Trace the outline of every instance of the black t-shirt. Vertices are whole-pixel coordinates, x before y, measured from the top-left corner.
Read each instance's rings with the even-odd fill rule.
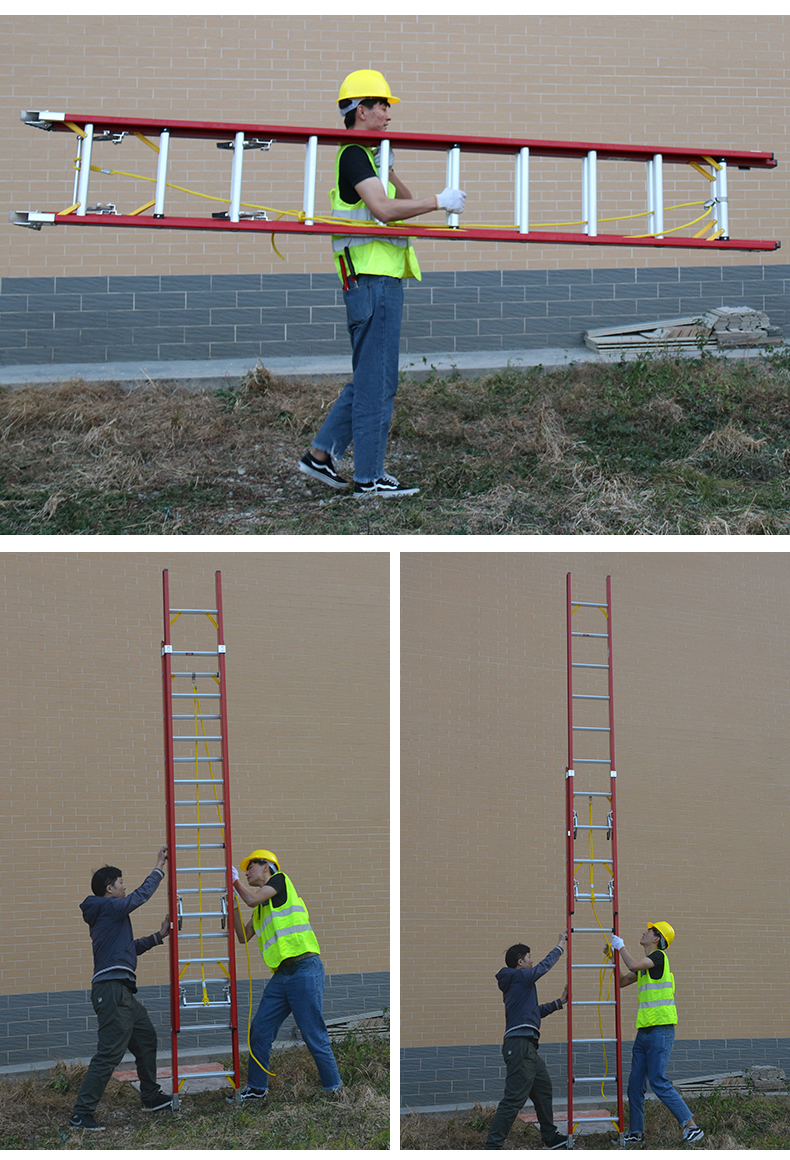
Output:
[[[656,981],[660,980],[663,974],[664,968],[664,955],[662,951],[657,951],[648,956],[654,962],[655,966],[649,970],[650,978]]]
[[[269,878],[267,885],[276,890],[276,894],[269,900],[273,908],[278,908],[285,904],[287,900],[287,887],[284,874],[278,871]]]
[[[356,190],[356,185],[368,178],[377,176],[375,170],[368,156],[360,145],[350,145],[344,149],[340,159],[338,189],[341,199],[347,204],[353,205],[360,200],[359,195]]]

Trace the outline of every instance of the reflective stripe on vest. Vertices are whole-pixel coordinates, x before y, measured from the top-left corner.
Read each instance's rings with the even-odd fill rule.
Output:
[[[273,972],[286,959],[309,952],[320,954],[320,947],[310,924],[308,911],[303,901],[298,895],[292,881],[283,873],[287,890],[287,901],[282,907],[274,908],[270,901],[257,907],[253,913],[253,924],[264,961]]]
[[[335,188],[330,192],[331,216],[343,218],[347,220],[363,222],[369,224],[372,219],[371,212],[362,200],[352,204],[341,201],[339,190],[340,184],[339,172],[340,159],[344,150],[350,146],[344,144],[337,153],[335,165]],[[333,252],[340,253],[347,247],[366,245],[372,242],[380,242],[390,245],[406,248],[410,245],[410,239],[397,236],[332,236]],[[378,168],[373,151],[364,146],[360,145],[368,157],[378,178]],[[388,183],[388,197],[396,197],[396,191],[392,183]]]
[[[664,951],[664,967],[661,978],[657,980],[650,979],[649,971],[638,971],[638,1007],[636,1021],[636,1028],[673,1024],[677,1024],[678,1018],[674,998],[674,979],[670,967],[668,957]]]

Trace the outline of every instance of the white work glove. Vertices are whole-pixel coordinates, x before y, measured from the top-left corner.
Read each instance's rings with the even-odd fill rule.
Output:
[[[239,873],[237,869],[232,864],[231,870],[232,868],[232,883],[235,883],[240,878]]]
[[[381,148],[380,144],[374,151],[374,160],[377,171],[380,169]],[[391,171],[394,167],[394,150],[390,149],[390,153],[389,170]]]
[[[463,191],[446,187],[441,193],[436,195],[438,209],[442,209],[452,213],[460,213],[464,211],[466,197],[466,193]]]
[[[613,935],[611,939],[611,943],[612,947],[615,951],[619,951],[623,948],[625,944],[623,939],[618,936]]]

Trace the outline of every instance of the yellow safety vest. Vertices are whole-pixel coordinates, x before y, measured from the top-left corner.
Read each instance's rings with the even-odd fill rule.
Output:
[[[255,908],[253,915],[253,925],[264,962],[274,972],[284,960],[310,952],[320,954],[320,947],[310,924],[309,915],[303,900],[299,897],[291,880],[283,874],[287,889],[287,900],[281,907],[273,908],[271,899]]]
[[[356,274],[371,274],[402,278],[412,277],[421,281],[421,272],[410,239],[397,236],[385,236],[373,237],[354,235],[336,235],[332,240],[336,268],[342,281],[339,259],[346,247],[353,248],[352,260]],[[340,197],[339,190],[340,185],[339,174],[340,161],[343,151],[350,145],[343,145],[337,153],[335,165],[335,186],[329,193],[333,215],[348,220],[370,223],[372,214],[361,199],[352,204],[344,202]],[[348,144],[359,144],[369,158],[378,177],[378,168],[373,150],[356,141]],[[388,197],[396,197],[396,191],[391,181],[388,185]]]
[[[636,1021],[636,1029],[662,1025],[677,1024],[678,1020],[674,997],[674,978],[670,968],[668,957],[664,951],[664,968],[660,980],[651,979],[649,971],[638,971],[638,1007]]]

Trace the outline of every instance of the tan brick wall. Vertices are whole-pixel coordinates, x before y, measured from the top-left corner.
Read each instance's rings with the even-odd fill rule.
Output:
[[[3,204],[10,208],[58,210],[72,204],[72,140],[25,127],[17,120],[19,108],[157,116],[165,109],[181,119],[339,127],[335,100],[341,79],[352,68],[378,67],[403,99],[393,116],[392,129],[716,149],[739,148],[775,151],[781,163],[774,173],[733,172],[730,185],[732,237],[783,238],[788,195],[785,66],[789,25],[786,16],[717,14],[711,15],[553,16],[458,15],[398,16],[6,16],[0,21],[5,61],[2,84],[6,123],[0,181]],[[267,235],[237,240],[229,234],[121,232],[56,227],[39,233],[10,227],[2,232],[6,270],[17,276],[310,272],[330,270],[326,240],[288,237],[278,242],[287,264],[274,255]],[[720,265],[786,261],[786,256],[637,250],[606,247],[508,246],[420,241],[419,252],[425,270],[639,266]],[[301,208],[303,161],[302,147],[280,145],[268,154],[246,155],[244,198],[287,211]],[[463,160],[462,176],[469,198],[465,222],[512,224],[512,162]],[[580,164],[534,160],[532,166],[532,219],[535,224],[579,219]],[[229,189],[230,157],[209,146],[173,143],[170,180],[226,199]],[[644,168],[617,162],[599,165],[601,218],[645,210]],[[415,194],[422,197],[444,187],[444,159],[402,151],[396,168]],[[97,147],[97,164],[153,177],[154,153],[135,140]],[[98,175],[91,182],[91,200],[113,200],[127,213],[154,196],[148,183]],[[667,168],[666,205],[708,198],[708,183],[691,171]],[[213,206],[174,192],[168,195],[167,212],[210,213]],[[319,204],[333,182],[333,150],[321,151],[318,186]],[[667,229],[695,218],[700,209],[681,209],[667,219]],[[639,219],[602,229],[640,233]]]
[[[781,931],[789,885],[786,852],[789,831],[785,767],[790,739],[787,710],[790,688],[784,626],[790,585],[784,553],[595,553],[402,555],[402,1040],[404,1047],[496,1043],[503,1031],[502,1002],[493,979],[509,944],[526,940],[539,960],[552,948],[565,922],[564,775],[567,757],[565,638],[565,575],[571,571],[575,600],[605,600],[605,575],[612,574],[621,931],[633,950],[647,922],[668,919],[678,932],[671,955],[680,1016],[678,1035],[685,1039],[774,1037],[787,1031],[781,1017],[784,948]],[[544,1002],[560,994],[566,972],[559,966],[537,988]],[[565,1017],[556,1016],[543,1024],[547,1042],[564,1041]],[[636,999],[633,989],[624,993],[624,1035],[633,1030]],[[585,972],[587,997],[598,998],[597,972]],[[577,788],[594,788],[591,775],[577,774]],[[594,612],[582,631],[603,631]],[[612,911],[603,902],[596,908],[604,926]]]
[[[91,872],[108,861],[121,867],[127,886],[137,886],[151,869],[165,833],[161,679],[162,567],[170,569],[171,605],[204,608],[214,605],[214,571],[222,570],[227,658],[232,838],[236,862],[257,846],[273,849],[307,901],[329,974],[380,970],[389,932],[388,556],[382,554],[179,553],[59,553],[3,554],[3,702],[13,724],[8,737],[0,909],[5,937],[0,955],[0,994],[88,987],[92,970],[90,939],[77,907],[90,890]],[[182,618],[173,629],[174,648],[216,647],[216,633],[204,618]],[[138,936],[155,930],[167,908],[162,889],[133,921]],[[138,977],[144,985],[168,982],[165,955],[142,958]],[[257,948],[253,948],[253,974],[264,974]]]

